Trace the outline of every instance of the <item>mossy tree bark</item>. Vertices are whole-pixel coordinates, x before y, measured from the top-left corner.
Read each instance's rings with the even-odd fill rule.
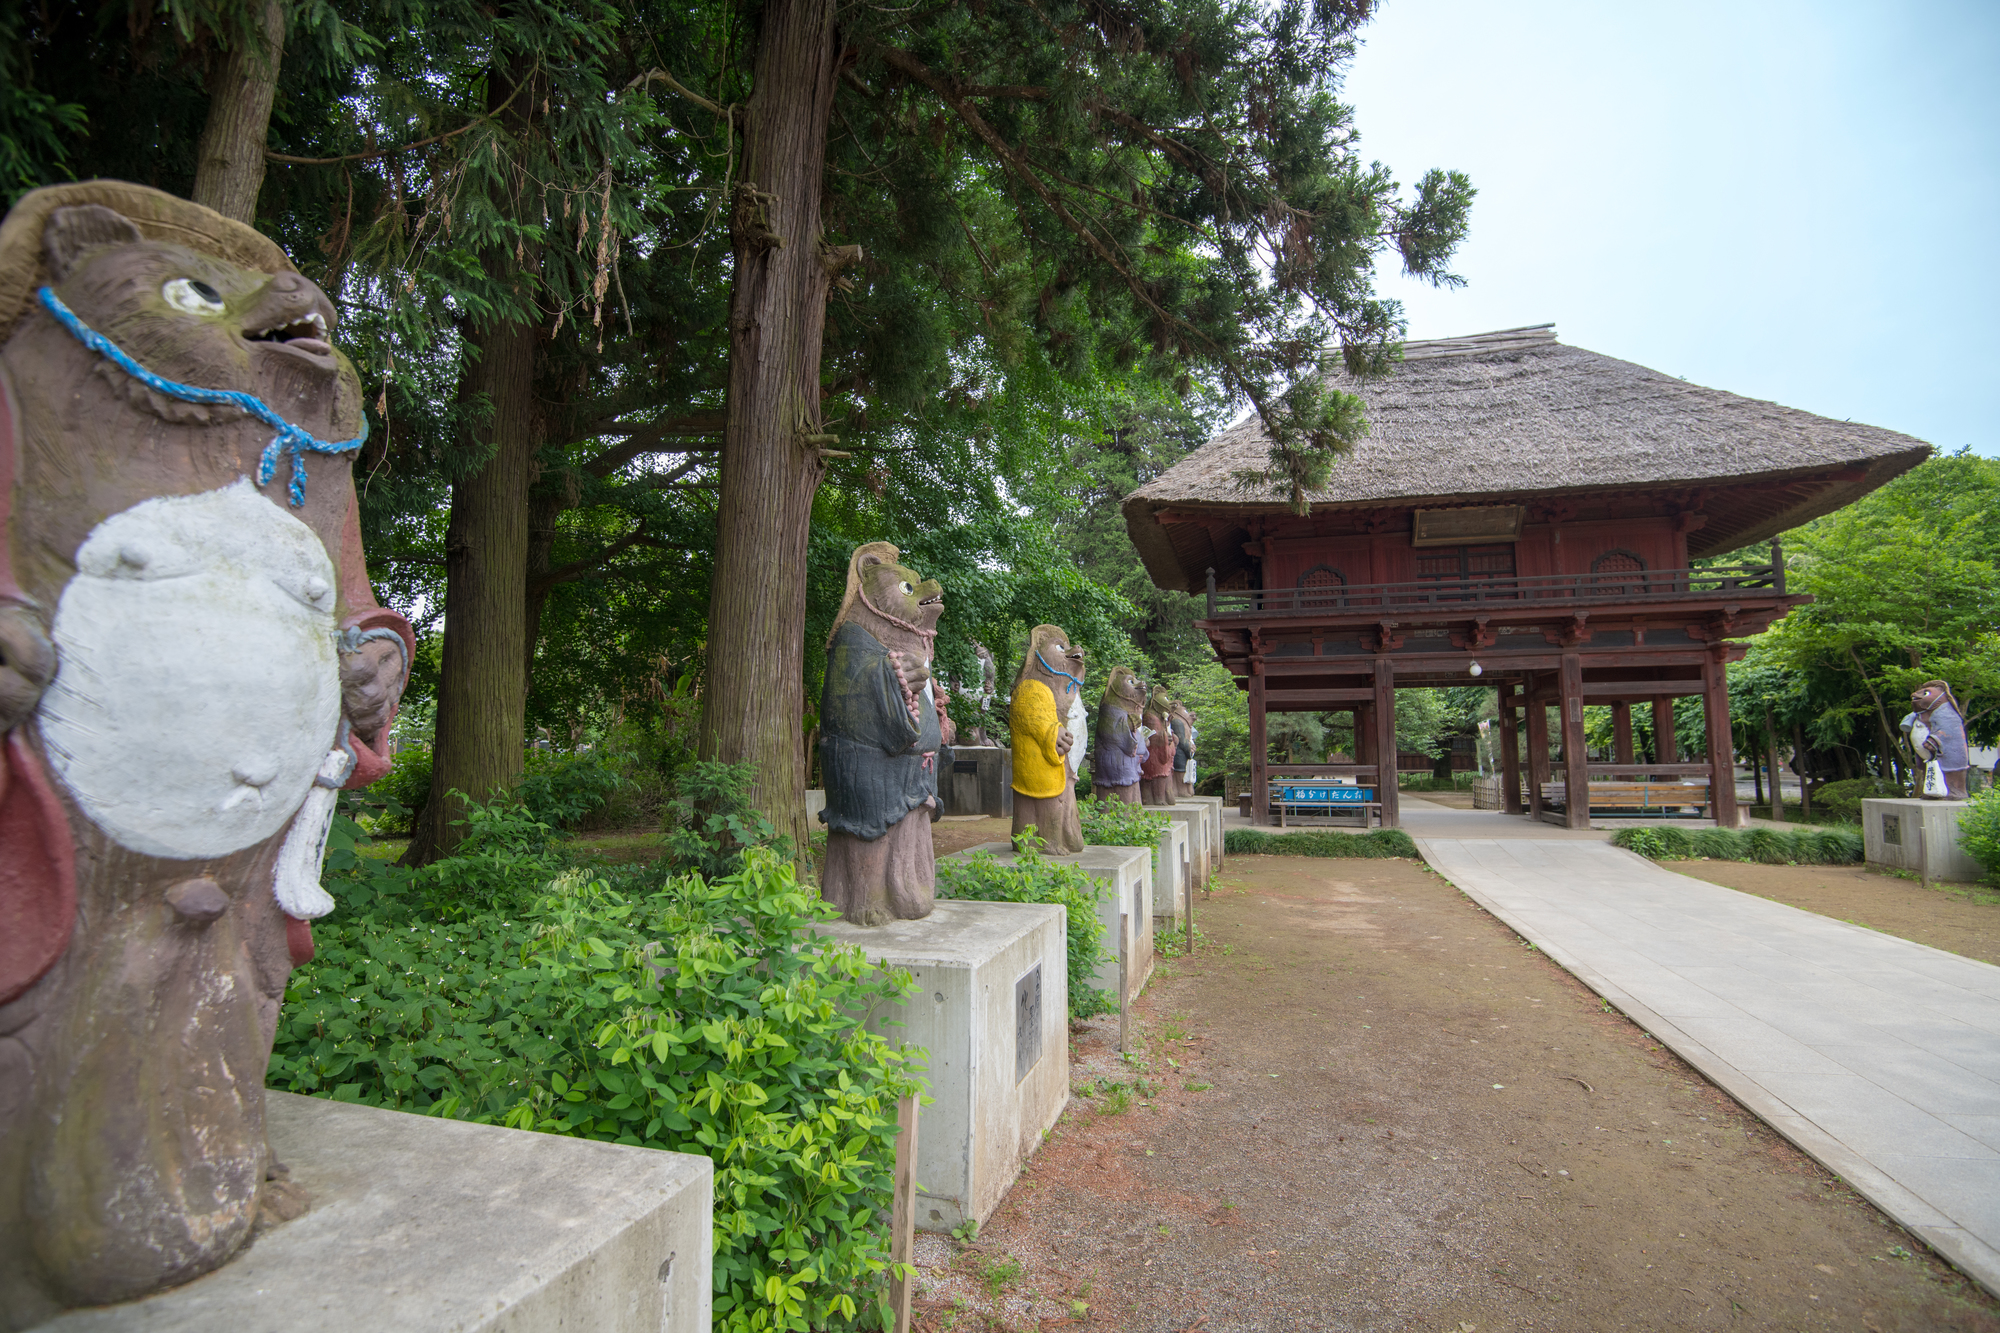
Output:
[[[268,129],[286,37],[285,16],[281,0],[265,0],[251,9],[245,28],[217,64],[210,78],[210,108],[198,148],[193,200],[245,225],[254,225],[257,200],[265,174]]]
[[[821,254],[821,195],[825,148],[835,83],[834,4],[829,0],[774,0],[764,9],[751,96],[746,111],[743,181],[732,204],[733,261],[727,427],[724,438],[701,751],[703,757],[757,765],[756,806],[801,848],[806,835],[801,742],[805,573],[812,500],[822,474],[820,364],[830,274]]]

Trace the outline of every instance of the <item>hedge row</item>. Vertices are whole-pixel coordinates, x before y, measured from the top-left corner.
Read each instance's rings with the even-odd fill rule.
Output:
[[[1808,864],[1831,865],[1859,863],[1865,858],[1861,832],[1850,828],[1829,828],[1801,831],[1755,828],[1747,830],[1661,826],[1623,829],[1613,836],[1612,843],[1656,861],[1701,858],[1776,864]]]
[[[1331,831],[1316,831],[1276,834],[1250,829],[1235,829],[1225,832],[1224,851],[1230,854],[1263,854],[1319,857],[1382,858],[1418,857],[1418,850],[1408,835],[1397,829],[1380,829],[1365,833],[1350,834]]]

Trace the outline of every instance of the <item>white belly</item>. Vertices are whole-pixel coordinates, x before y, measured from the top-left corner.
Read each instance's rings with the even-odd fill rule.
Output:
[[[78,573],[63,590],[53,627],[61,667],[38,713],[52,769],[88,817],[120,846],[145,854],[188,859],[226,854],[260,842],[282,828],[304,799],[336,733],[340,714],[333,565],[312,530],[263,496],[246,479],[216,492],[148,500],[98,524],[77,552]]]

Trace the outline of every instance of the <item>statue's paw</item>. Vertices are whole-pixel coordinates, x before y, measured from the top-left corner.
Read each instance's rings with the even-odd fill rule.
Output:
[[[0,603],[0,732],[5,732],[32,713],[56,672],[57,654],[39,616],[27,607]]]
[[[856,924],[865,927],[875,927],[888,924],[897,918],[884,906],[871,905],[849,914],[848,919]]]

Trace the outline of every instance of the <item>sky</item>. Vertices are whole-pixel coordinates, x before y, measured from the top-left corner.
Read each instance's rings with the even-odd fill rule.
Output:
[[[1452,292],[1406,278],[1385,262],[1378,289],[1403,302],[1413,340],[1554,322],[1560,340],[1729,392],[1909,433],[1940,449],[2000,453],[2000,0],[1902,0],[1888,4],[1756,0],[1640,5],[1621,0],[1382,0],[1341,90],[1354,109],[1360,156],[1385,163],[1406,183],[1433,167],[1466,171],[1478,190],[1467,238],[1452,266],[1469,284]]]

